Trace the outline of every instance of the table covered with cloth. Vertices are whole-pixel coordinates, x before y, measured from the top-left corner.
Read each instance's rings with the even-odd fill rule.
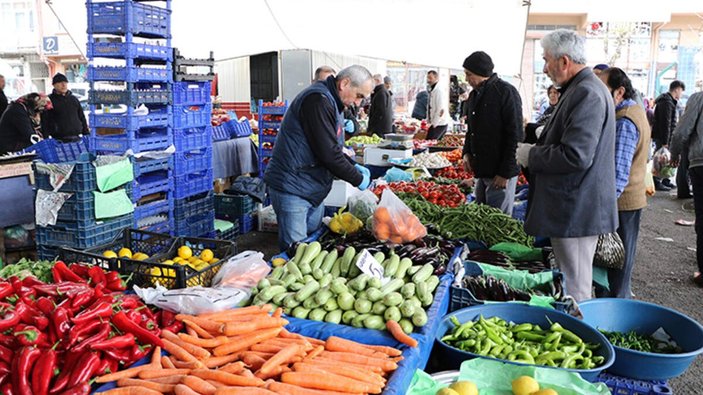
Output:
[[[212,160],[213,175],[215,179],[221,178],[234,177],[244,174],[251,173],[258,173],[258,158],[256,148],[251,140],[247,137],[233,139],[215,142],[213,144],[213,162]]]

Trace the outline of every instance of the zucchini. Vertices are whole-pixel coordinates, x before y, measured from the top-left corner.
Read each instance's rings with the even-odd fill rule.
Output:
[[[310,311],[310,310],[300,306],[293,308],[292,315],[293,317],[301,319],[306,319]]]
[[[296,253],[292,261],[299,262],[302,258],[305,252],[307,245],[307,243],[302,243],[302,242],[297,246],[296,251]]]
[[[412,280],[414,283],[418,284],[418,283],[427,281],[433,273],[434,269],[433,265],[429,263],[428,263],[424,265],[423,264],[422,268],[413,275]]]
[[[323,263],[325,258],[326,258],[329,253],[328,251],[321,251],[317,256],[312,262],[311,264],[310,264],[313,271],[313,272],[317,269],[321,269]]]
[[[340,309],[347,311],[348,310],[353,310],[354,308],[355,298],[348,292],[341,292],[337,297],[337,303]]]
[[[323,321],[327,313],[328,312],[321,308],[316,308],[309,312],[308,319],[316,321]]]
[[[300,303],[296,298],[294,293],[285,297],[283,301],[283,305],[284,307],[292,309],[300,305]]]
[[[314,293],[320,289],[320,286],[318,282],[313,280],[305,284],[303,288],[297,292],[295,298],[300,302],[301,302],[311,297]]]
[[[275,304],[279,306],[280,306],[283,304],[283,300],[289,295],[294,294],[293,292],[282,292],[284,293],[280,293],[274,296],[271,301]]]
[[[338,324],[341,322],[342,316],[342,311],[340,310],[335,310],[327,313],[324,319],[325,322],[331,323]]]
[[[370,288],[375,288],[379,289],[382,287],[382,283],[380,279],[375,277],[371,277],[367,283],[367,287]]]
[[[314,298],[318,305],[324,305],[330,298],[334,296],[333,292],[328,288],[330,287],[324,287],[319,290],[320,291],[315,294]]]
[[[357,265],[359,259],[361,255],[360,251],[354,258],[350,266],[349,272],[348,272],[346,277],[350,278],[354,278],[361,274],[362,273],[360,269]]]
[[[303,301],[303,307],[307,309],[313,309],[321,306],[321,304],[315,299],[317,298],[309,298]]]
[[[329,312],[331,311],[338,310],[339,308],[336,298],[331,298],[327,300],[327,301],[322,307],[324,310]]]
[[[407,283],[402,286],[400,291],[401,295],[405,298],[410,298],[415,295],[416,289],[416,287],[414,283],[410,282],[411,283]]]
[[[285,266],[288,272],[288,273],[293,274],[296,278],[298,280],[302,280],[303,276],[302,272],[301,271],[297,265],[296,262],[291,260]]]
[[[416,310],[412,317],[412,322],[414,326],[420,327],[424,326],[427,322],[428,318],[426,313],[424,309],[416,309]]]
[[[378,315],[383,315],[383,314],[387,308],[387,307],[382,301],[378,301],[372,304],[372,313]]]
[[[408,270],[412,265],[412,260],[408,258],[404,258],[400,260],[399,264],[398,269],[394,275],[395,278],[404,279],[406,275]]]
[[[364,326],[364,321],[368,316],[369,318],[370,314],[357,314],[351,321],[351,325],[356,328],[363,328]]]
[[[435,275],[433,275],[427,280],[428,292],[433,293],[437,287],[439,285],[440,281],[439,277]]]
[[[330,273],[326,273],[319,281],[321,288],[326,287],[330,285],[333,279],[332,275]]]
[[[314,241],[307,246],[303,255],[299,261],[296,258],[296,262],[299,262],[299,264],[310,266],[313,260],[320,254],[322,249],[321,245],[318,241]]]
[[[383,301],[384,305],[388,307],[400,305],[403,301],[403,297],[400,293],[396,292],[391,292],[384,296]]]
[[[352,321],[358,314],[355,310],[348,310],[343,313],[342,318],[342,323],[347,324],[345,325],[350,325]]]
[[[273,279],[269,279],[269,280],[270,285],[284,285],[284,282],[280,280]]]
[[[398,307],[394,306],[387,308],[384,313],[384,318],[387,322],[388,321],[392,320],[398,322],[402,317],[402,316]]]
[[[274,268],[269,277],[269,279],[281,280],[285,274],[286,272],[285,268],[283,266],[279,266],[279,267]]]
[[[283,281],[283,284],[282,285],[287,288],[289,286],[293,283],[297,281],[297,279],[295,275],[291,273],[287,273],[289,274],[286,274],[282,281]]]
[[[270,287],[261,291],[257,296],[261,301],[267,302],[271,300],[272,298],[278,294],[286,292],[286,288],[282,286],[270,286]]]
[[[381,288],[381,292],[383,296],[387,295],[391,292],[398,291],[405,283],[403,280],[399,279],[393,279]]]
[[[336,249],[335,249],[326,256],[323,261],[321,267],[320,267],[323,272],[328,273],[330,272],[334,264],[338,257],[338,253],[337,253]]]
[[[370,301],[375,302],[382,299],[384,295],[380,289],[376,288],[369,288],[365,291],[366,293],[367,299]]]
[[[259,281],[256,288],[258,288],[258,290],[263,290],[271,286],[270,281],[266,278],[264,278]]]
[[[313,269],[312,274],[313,278],[318,281],[323,278],[325,274],[321,269],[317,268],[315,269]]]
[[[390,258],[389,258],[385,267],[384,276],[386,277],[390,277],[394,276],[397,271],[399,266],[400,258],[399,256],[395,254],[391,254]]]
[[[372,304],[369,300],[363,299],[356,299],[354,303],[354,308],[357,313],[362,314],[366,314],[370,312],[372,308]]]
[[[412,265],[414,266],[410,266],[407,270],[406,275],[411,276],[412,276],[418,271],[422,268],[422,265]]]
[[[331,284],[330,285],[330,289],[335,295],[339,295],[343,292],[348,292],[349,290],[342,278],[338,278],[334,280],[333,280]]]
[[[385,257],[384,253],[379,251],[373,255],[374,259],[380,264],[385,261]]]
[[[365,328],[372,329],[381,330],[385,329],[385,321],[384,321],[382,316],[376,315],[370,315],[364,319],[363,323]]]
[[[310,274],[305,274],[303,277],[302,283],[305,284],[306,284],[311,281],[315,281],[314,277]]]
[[[340,274],[346,277],[349,272],[351,265],[353,260],[356,255],[356,251],[355,248],[350,246],[346,248],[344,253],[342,257],[342,260],[340,264]]]
[[[405,318],[404,318],[399,321],[399,323],[404,332],[409,335],[413,332],[414,328],[413,324],[412,323],[409,319]]]
[[[307,275],[311,274],[312,270],[310,264],[305,262],[300,262],[302,263],[297,263],[297,265],[301,272],[304,276]]]
[[[428,291],[428,286],[426,282],[424,282],[417,285],[418,292],[417,293],[418,298],[422,304],[423,307],[427,307],[431,305],[433,301],[433,297],[431,292]]]
[[[362,273],[347,283],[348,287],[357,291],[362,291],[366,289],[367,283],[370,277],[370,276],[364,273]]]
[[[292,285],[291,283],[288,287],[288,289],[291,291],[296,292],[302,289],[305,285],[304,283],[295,281]]]
[[[402,303],[401,304],[399,308],[401,315],[406,318],[410,318],[414,315],[416,308],[415,304],[408,300],[407,300]]]
[[[340,277],[341,271],[341,265],[343,258],[339,256],[334,263],[330,272],[333,278],[337,278]]]

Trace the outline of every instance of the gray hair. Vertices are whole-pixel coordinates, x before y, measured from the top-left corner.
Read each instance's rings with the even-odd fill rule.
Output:
[[[552,56],[558,58],[565,55],[575,63],[583,65],[586,64],[585,45],[585,37],[578,35],[574,30],[559,29],[548,34],[541,39],[541,44],[544,50]]]
[[[373,78],[374,82],[376,85],[381,84],[384,82],[381,74],[376,74],[372,76],[374,77]]]
[[[359,65],[351,65],[341,70],[337,75],[337,79],[340,80],[345,78],[349,78],[353,87],[358,87],[364,84],[368,80],[372,79],[372,76],[368,69],[363,66]]]
[[[315,72],[314,77],[315,80],[320,80],[320,76],[324,73],[331,74],[335,74],[335,70],[331,67],[326,65],[321,65],[323,66],[318,67]]]

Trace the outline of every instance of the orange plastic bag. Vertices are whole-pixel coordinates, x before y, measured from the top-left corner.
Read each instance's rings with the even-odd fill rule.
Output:
[[[390,189],[385,189],[378,206],[373,215],[373,232],[377,240],[397,244],[412,242],[427,235],[427,230],[421,223],[417,217]]]

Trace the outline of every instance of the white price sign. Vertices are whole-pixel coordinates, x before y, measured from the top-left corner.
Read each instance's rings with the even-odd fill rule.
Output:
[[[384,278],[384,268],[367,250],[363,250],[360,255],[355,265],[364,273],[370,276],[383,280]]]

